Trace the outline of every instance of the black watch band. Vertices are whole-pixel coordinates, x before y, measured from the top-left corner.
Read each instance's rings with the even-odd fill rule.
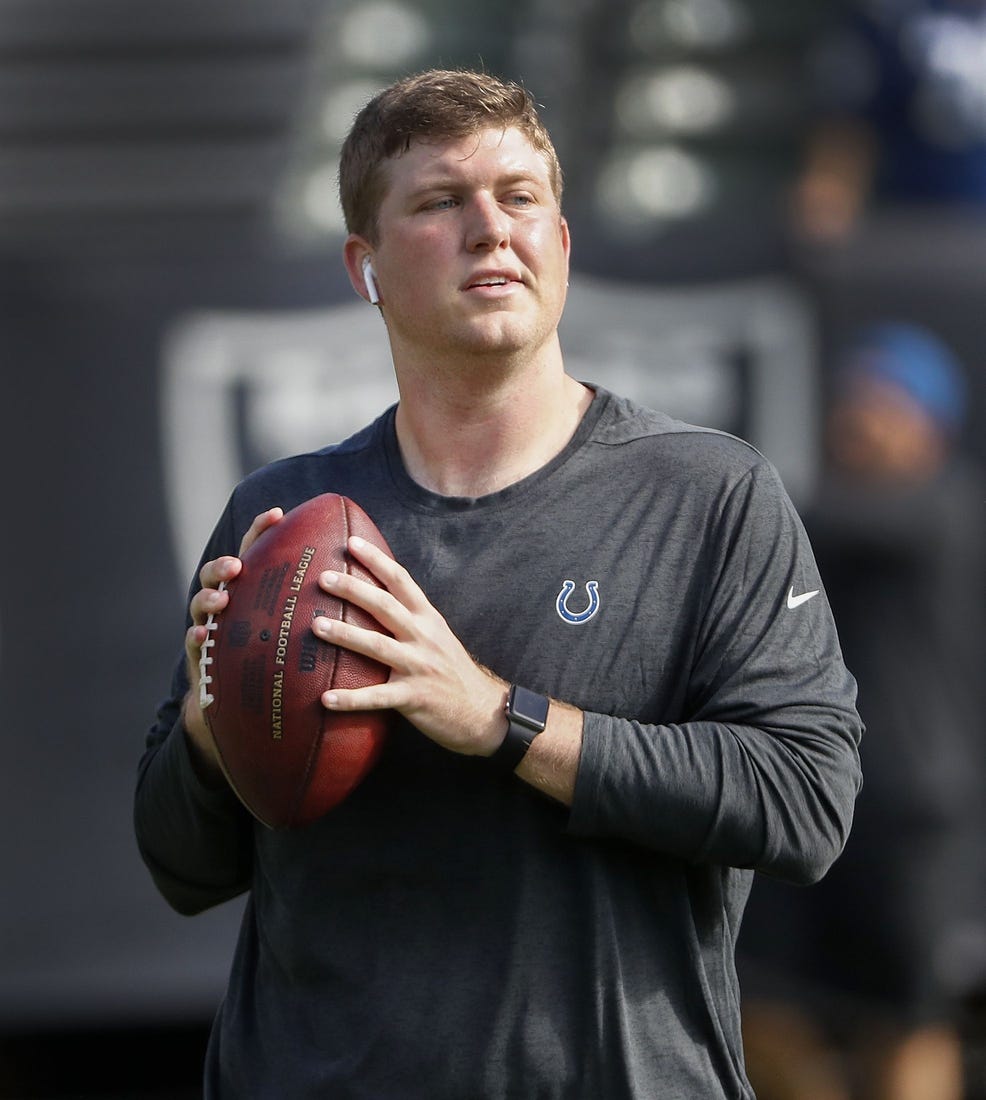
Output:
[[[507,732],[502,743],[489,758],[494,765],[511,774],[523,759],[535,737],[545,729],[550,703],[548,698],[517,685],[512,685],[509,690],[505,711],[508,722]]]

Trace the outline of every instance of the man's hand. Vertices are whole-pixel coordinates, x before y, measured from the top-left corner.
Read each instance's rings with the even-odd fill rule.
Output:
[[[351,537],[347,549],[379,580],[383,589],[346,574],[325,571],[318,579],[324,590],[369,612],[389,634],[321,617],[312,626],[319,638],[372,658],[392,669],[387,683],[353,689],[335,689],[323,694],[323,705],[334,711],[394,708],[426,736],[448,750],[464,754],[489,756],[500,746],[506,731],[505,704],[509,685],[474,660],[404,567],[364,540]],[[517,775],[559,800],[571,804],[581,744],[582,716],[578,709],[552,702],[547,729],[536,738]]]
[[[474,661],[404,567],[365,540],[351,537],[347,549],[382,583],[383,589],[344,573],[324,572],[318,580],[324,591],[350,602],[371,614],[393,636],[322,617],[316,619],[312,627],[319,638],[375,659],[392,670],[386,683],[354,689],[328,691],[323,697],[323,704],[330,710],[396,709],[430,739],[450,750],[465,754],[490,755],[504,737],[504,707],[508,686]]]
[[[190,687],[183,704],[182,712],[183,724],[189,740],[193,761],[201,778],[207,782],[217,783],[224,777],[215,745],[207,725],[200,702],[200,662],[202,647],[208,636],[207,621],[209,615],[218,615],[228,605],[229,595],[222,586],[238,575],[242,567],[241,557],[260,535],[283,518],[282,508],[272,508],[256,517],[241,541],[238,557],[226,556],[204,563],[199,574],[201,588],[193,597],[189,606],[193,624],[186,633],[185,644],[187,668]]]

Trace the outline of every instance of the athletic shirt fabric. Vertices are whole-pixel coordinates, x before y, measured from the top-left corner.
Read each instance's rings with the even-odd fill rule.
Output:
[[[803,883],[821,875],[843,846],[859,784],[856,696],[805,533],[771,465],[756,450],[728,435],[687,426],[599,389],[570,445],[542,469],[500,492],[476,499],[441,497],[416,485],[403,470],[391,410],[346,443],[274,463],[247,478],[234,492],[203,557],[233,552],[256,513],[332,491],[351,496],[372,516],[395,553],[476,659],[506,679],[585,709],[582,752],[573,807],[565,808],[478,758],[448,753],[398,719],[379,765],[345,802],[309,828],[273,832],[253,822],[228,789],[206,789],[195,777],[177,715],[187,684],[181,665],[148,739],[135,806],[141,851],[162,893],[179,911],[191,913],[250,890],[228,986],[208,1048],[205,1097],[496,1100],[752,1098],[743,1065],[734,946],[754,867]],[[815,591],[790,611],[786,599]]]

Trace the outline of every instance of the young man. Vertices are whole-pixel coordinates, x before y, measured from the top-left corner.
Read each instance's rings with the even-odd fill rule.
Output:
[[[397,83],[363,108],[342,152],[340,187],[350,231],[343,254],[355,290],[380,306],[399,384],[400,403],[347,442],[260,469],[237,488],[207,547],[191,604],[185,657],[149,737],[137,791],[136,823],[143,856],[167,900],[189,914],[250,890],[234,966],[206,1060],[206,1097],[542,1098],[747,1098],[733,948],[754,868],[807,882],[821,875],[843,847],[859,782],[855,696],[805,534],[769,463],[738,439],[683,425],[567,376],[556,331],[565,300],[570,245],[556,156],[526,91],[481,74],[431,72]],[[328,490],[354,497],[378,523],[398,562],[356,542],[349,546],[384,588],[325,574],[324,588],[370,610],[393,637],[316,621],[317,636],[377,657],[392,668],[387,684],[325,697],[328,708],[393,708],[393,733],[379,765],[345,802],[309,828],[273,833],[252,822],[220,775],[193,683],[206,616],[226,606],[219,582],[239,572],[238,553],[298,502]],[[513,683],[535,694],[524,706],[546,723],[532,741],[504,711]]]

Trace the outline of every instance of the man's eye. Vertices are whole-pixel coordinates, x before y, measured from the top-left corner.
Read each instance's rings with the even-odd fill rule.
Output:
[[[535,200],[530,194],[522,193],[508,195],[506,202],[511,205],[523,207],[533,205]]]
[[[456,201],[452,196],[447,196],[432,201],[427,204],[426,209],[439,211],[452,208],[456,205]]]

